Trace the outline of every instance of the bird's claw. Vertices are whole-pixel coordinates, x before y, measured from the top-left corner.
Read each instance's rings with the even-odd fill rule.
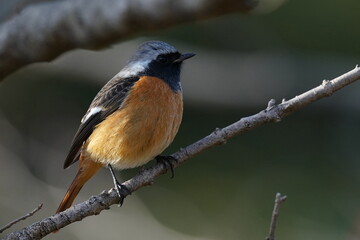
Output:
[[[116,177],[112,167],[109,163],[108,166],[111,173],[111,177],[112,176],[115,188],[116,191],[120,199],[119,201],[119,205],[117,206],[121,207],[126,196],[131,194],[131,191],[124,185],[119,183],[119,182]]]
[[[157,162],[163,164],[164,167],[169,170],[170,168],[171,174],[171,178],[174,178],[174,161],[177,162],[177,159],[172,156],[160,156],[160,155],[155,158]]]
[[[125,185],[121,184],[120,183],[116,181],[115,187],[115,191],[116,190],[119,197],[120,198],[118,206],[121,207],[123,204],[124,200],[126,196],[131,194],[131,192]]]

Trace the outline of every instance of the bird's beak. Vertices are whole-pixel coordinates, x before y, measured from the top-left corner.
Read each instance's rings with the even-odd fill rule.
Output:
[[[191,53],[185,53],[181,54],[179,58],[174,61],[174,63],[181,62],[192,57],[196,55],[197,54]]]

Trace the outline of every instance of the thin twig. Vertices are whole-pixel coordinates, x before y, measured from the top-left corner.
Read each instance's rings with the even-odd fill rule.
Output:
[[[0,233],[4,232],[5,230],[9,228],[15,224],[32,216],[42,208],[43,204],[42,202],[38,207],[33,210],[25,215],[19,218],[12,221],[0,229]]]
[[[223,144],[229,139],[235,136],[253,129],[264,124],[278,122],[290,114],[295,112],[313,102],[329,96],[344,87],[360,79],[360,68],[356,66],[354,69],[330,81],[324,80],[321,85],[314,88],[287,101],[283,100],[281,104],[277,104],[273,101],[268,105],[266,109],[254,115],[242,118],[238,121],[228,126],[221,129],[216,129],[213,133],[190,145],[181,149],[172,155],[177,161],[173,163],[175,168],[176,167],[198,154],[210,148]],[[58,230],[74,222],[82,220],[86,217],[99,214],[104,210],[109,209],[111,205],[119,203],[119,198],[115,189],[109,191],[105,191],[96,196],[92,196],[89,200],[78,204],[62,212],[35,223],[19,231],[14,232],[3,238],[8,240],[13,239],[40,239],[54,231]],[[147,186],[152,184],[157,176],[164,174],[167,170],[162,163],[158,163],[123,183],[131,193],[142,187]]]
[[[275,197],[274,209],[273,209],[270,226],[268,237],[267,235],[266,240],[275,240],[275,232],[277,224],[278,217],[280,212],[280,206],[287,198],[287,196],[286,195],[282,195],[279,193],[277,193]]]

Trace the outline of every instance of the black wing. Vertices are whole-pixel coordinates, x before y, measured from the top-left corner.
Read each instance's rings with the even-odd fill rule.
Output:
[[[108,116],[120,108],[122,104],[128,93],[136,81],[139,80],[139,77],[132,77],[123,79],[119,79],[115,77],[106,84],[99,92],[95,97],[90,106],[89,109],[82,120],[78,130],[75,135],[72,142],[69,152],[65,160],[64,164],[64,168],[68,167],[79,159],[81,148],[83,144],[91,134],[96,126],[104,120]],[[93,113],[90,111],[98,106],[99,110]],[[93,115],[88,116],[89,114]]]

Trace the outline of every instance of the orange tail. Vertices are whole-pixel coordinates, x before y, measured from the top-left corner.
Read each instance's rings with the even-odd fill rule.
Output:
[[[63,199],[58,208],[56,212],[57,213],[61,212],[69,208],[72,204],[74,200],[85,183],[93,176],[97,173],[97,172],[103,165],[101,164],[88,159],[84,159],[80,158],[80,164],[79,169],[75,178],[72,183]]]

